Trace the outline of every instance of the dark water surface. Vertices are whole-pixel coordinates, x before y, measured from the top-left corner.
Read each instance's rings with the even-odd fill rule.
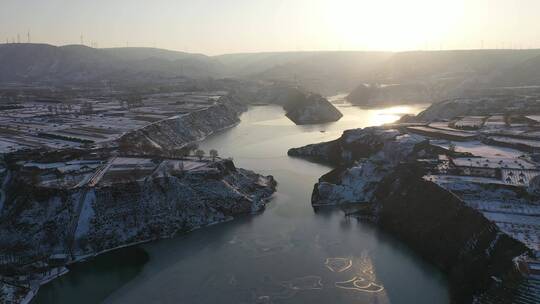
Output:
[[[381,124],[395,120],[400,114],[418,112],[422,107],[398,107],[376,110],[364,110],[343,105],[339,107],[346,116],[337,123],[313,126],[296,126],[284,117],[281,108],[273,106],[254,107],[242,116],[242,123],[236,127],[207,139],[200,146],[207,151],[215,147],[224,157],[233,156],[237,166],[274,176],[279,184],[277,192],[263,213],[202,229],[185,235],[140,246],[149,257],[127,258],[125,253],[112,253],[102,258],[78,266],[69,274],[43,287],[34,303],[258,303],[448,303],[448,292],[444,277],[438,270],[424,262],[401,243],[373,226],[347,217],[338,208],[315,212],[309,203],[314,182],[332,168],[287,156],[288,148],[337,138],[346,129]],[[139,249],[133,249],[137,257]]]

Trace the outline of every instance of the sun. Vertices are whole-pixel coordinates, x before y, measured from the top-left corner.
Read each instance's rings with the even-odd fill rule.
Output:
[[[427,42],[433,48],[446,38],[452,29],[459,23],[460,7],[459,1],[413,0],[408,1],[386,0],[373,1],[353,0],[339,0],[331,1],[321,0],[323,5],[321,6],[324,11],[324,23],[331,31],[334,40],[344,48],[356,49],[387,50],[397,51],[411,49],[424,49]]]

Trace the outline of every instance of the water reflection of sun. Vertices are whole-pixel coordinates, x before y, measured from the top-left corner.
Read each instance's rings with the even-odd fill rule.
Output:
[[[362,256],[355,258],[335,257],[326,259],[325,264],[327,269],[335,273],[340,273],[342,280],[335,280],[334,287],[349,292],[356,293],[356,296],[364,297],[367,294],[372,294],[372,296],[377,298],[377,303],[389,303],[385,288],[377,279],[373,263],[368,252],[362,252]]]
[[[407,106],[395,106],[393,107],[378,109],[370,110],[371,114],[369,117],[370,121],[370,125],[379,126],[385,124],[392,123],[400,119],[403,115],[408,114],[412,114],[417,112],[417,107]]]

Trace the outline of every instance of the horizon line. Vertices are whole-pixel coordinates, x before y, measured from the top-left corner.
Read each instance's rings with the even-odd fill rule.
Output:
[[[198,55],[203,55],[209,57],[216,57],[230,55],[268,54],[302,53],[395,53],[393,54],[416,52],[449,52],[472,51],[523,51],[540,50],[540,47],[520,48],[487,48],[439,49],[421,49],[399,50],[377,50],[355,49],[336,49],[302,50],[291,50],[269,51],[244,51],[225,53],[220,53],[212,55],[201,52],[193,52],[182,50],[163,48],[152,46],[124,46],[102,47],[94,47],[90,45],[77,43],[60,45],[56,44],[39,42],[0,42],[0,46],[11,45],[44,45],[58,48],[75,46],[98,50],[117,49],[149,49],[183,53]]]

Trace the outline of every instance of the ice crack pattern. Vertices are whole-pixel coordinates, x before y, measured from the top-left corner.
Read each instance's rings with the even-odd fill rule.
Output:
[[[309,275],[295,278],[285,281],[275,281],[267,277],[267,287],[258,290],[254,298],[254,303],[274,303],[278,301],[292,298],[301,292],[311,292],[328,288],[337,288],[345,292],[372,293],[379,293],[384,291],[384,286],[376,281],[374,275],[373,264],[365,252],[360,258],[355,261],[351,258],[339,257],[330,257],[325,259],[324,266],[328,271],[342,277],[346,274],[350,275],[342,279],[337,278],[333,279],[323,279],[323,276]]]
[[[337,273],[343,272],[351,268],[352,266],[352,260],[347,258],[327,258],[325,264],[325,265],[330,271],[335,272],[339,272]]]

